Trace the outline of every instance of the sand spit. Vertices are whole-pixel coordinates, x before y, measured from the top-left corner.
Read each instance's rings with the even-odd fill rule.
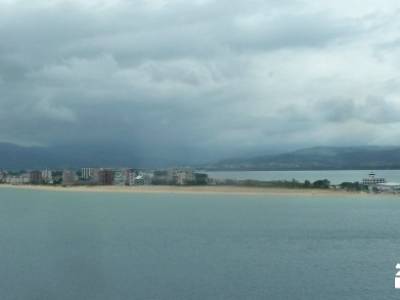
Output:
[[[0,188],[6,188],[32,190],[60,192],[93,192],[100,193],[104,192],[109,193],[154,193],[177,194],[220,194],[243,195],[272,195],[295,196],[333,196],[366,195],[366,193],[348,192],[344,191],[330,190],[306,189],[277,188],[253,187],[223,186],[157,186],[153,185],[137,186],[73,186],[69,187],[57,186],[35,185],[16,185],[0,184]]]

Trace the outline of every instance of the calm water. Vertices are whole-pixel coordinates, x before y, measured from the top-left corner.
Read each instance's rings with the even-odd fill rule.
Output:
[[[190,300],[219,299],[335,299],[400,299],[400,290],[394,290],[395,263],[400,261],[400,198],[391,196],[330,198],[230,196],[64,193],[21,191],[0,189],[0,240],[1,244],[0,267],[0,300],[83,299],[174,299]]]
[[[321,179],[328,179],[333,184],[339,184],[343,182],[349,182],[362,181],[363,178],[367,177],[370,171],[362,170],[330,170],[326,171],[225,171],[207,172],[211,178],[220,179],[238,179],[236,180],[248,179],[269,181],[278,180],[290,180],[295,179],[299,181],[309,180],[313,181]],[[383,177],[387,179],[387,181],[394,182],[400,182],[400,170],[380,170],[375,172],[378,177]]]

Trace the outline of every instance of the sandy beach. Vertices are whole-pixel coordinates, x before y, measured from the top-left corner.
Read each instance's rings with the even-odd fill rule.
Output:
[[[109,193],[154,193],[177,194],[220,194],[243,195],[281,195],[294,196],[298,195],[307,196],[347,196],[361,193],[341,191],[331,190],[305,189],[277,188],[253,187],[223,186],[157,186],[153,185],[139,186],[72,186],[68,187],[58,186],[34,185],[15,185],[1,184],[0,188],[34,190],[43,191],[66,192],[93,192],[100,193],[104,192]]]

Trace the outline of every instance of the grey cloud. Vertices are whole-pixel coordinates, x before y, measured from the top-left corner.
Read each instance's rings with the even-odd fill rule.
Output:
[[[387,124],[400,122],[400,102],[394,102],[378,96],[368,96],[364,99],[358,99],[358,102],[354,99],[334,99],[318,101],[314,104],[314,109],[319,113],[317,118],[321,118],[325,121],[338,123],[356,120],[370,124]]]
[[[367,26],[370,19],[332,14],[317,9],[305,1],[204,1],[200,3],[181,1],[150,2],[146,1],[93,1],[84,4],[78,1],[48,1],[24,4],[18,1],[0,5],[0,119],[0,141],[47,145],[80,143],[98,144],[104,142],[121,143],[142,152],[178,157],[187,156],[194,160],[235,155],[244,151],[259,151],[280,145],[284,148],[307,145],[322,135],[324,143],[336,143],[351,121],[361,124],[395,124],[398,120],[398,91],[387,80],[380,83],[376,79],[383,74],[396,79],[399,70],[393,66],[393,52],[383,54],[383,63],[373,55],[373,49],[380,41],[380,27],[371,29]],[[372,67],[371,73],[362,71],[353,62]],[[360,139],[358,134],[357,141],[364,144],[370,141]],[[374,101],[367,95],[377,95]],[[373,90],[364,92],[370,86]]]
[[[360,110],[353,99],[332,99],[334,100],[322,101],[318,101],[315,106],[316,112],[322,112],[321,117],[330,122],[342,122],[350,120],[358,116],[362,115]]]

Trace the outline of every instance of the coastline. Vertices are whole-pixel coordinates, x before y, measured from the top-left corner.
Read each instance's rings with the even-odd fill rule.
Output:
[[[217,194],[240,195],[257,195],[276,196],[280,195],[285,196],[340,196],[363,195],[368,195],[367,193],[338,190],[309,189],[262,187],[225,186],[163,186],[155,185],[133,186],[70,186],[66,187],[60,186],[32,185],[20,185],[0,184],[0,188],[41,191],[64,192],[81,192],[104,193],[153,193],[176,194]]]

